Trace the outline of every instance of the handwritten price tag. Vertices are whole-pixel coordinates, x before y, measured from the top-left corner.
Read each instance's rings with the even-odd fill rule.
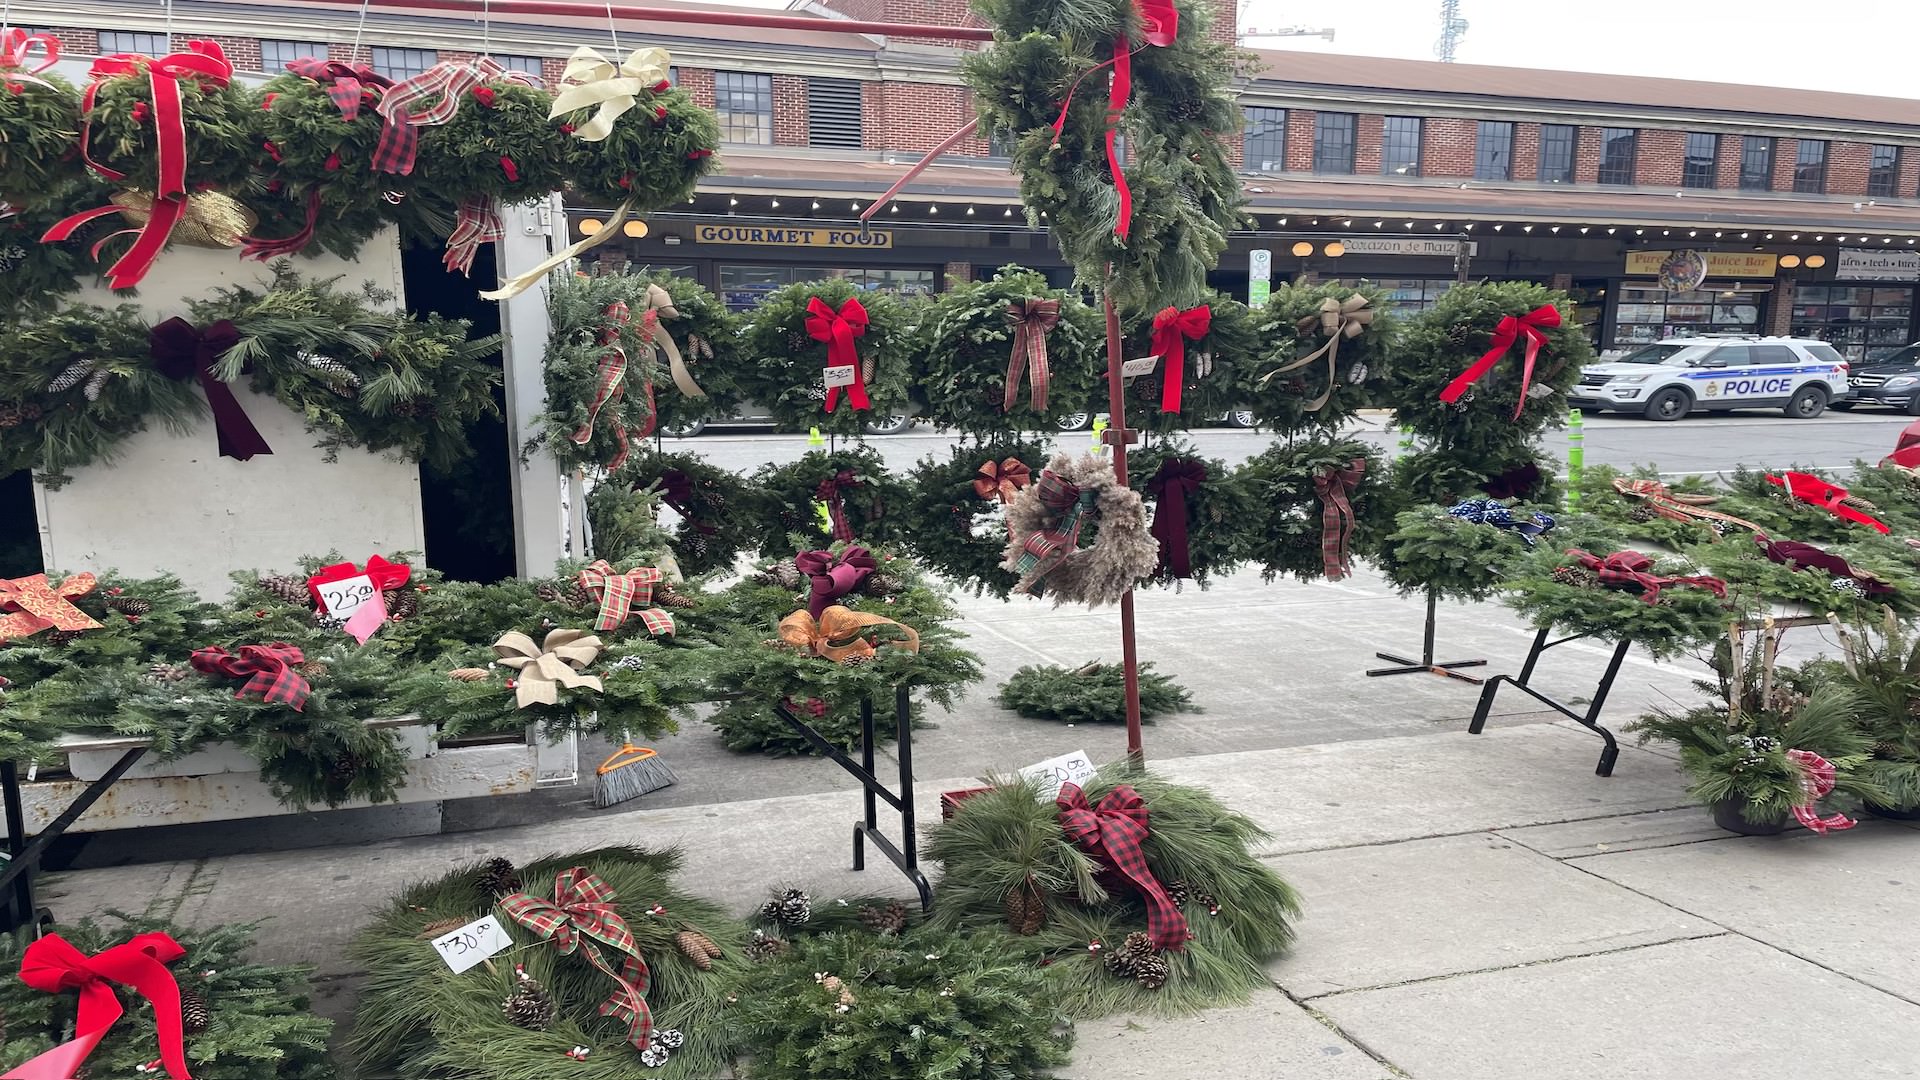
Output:
[[[431,943],[454,973],[458,974],[511,947],[514,943],[492,914],[433,939]]]
[[[364,575],[321,583],[317,586],[324,609],[333,616],[340,619],[348,619],[376,593],[376,589],[369,576]]]
[[[1021,776],[1038,783],[1040,798],[1053,799],[1063,784],[1070,782],[1082,787],[1094,776],[1096,769],[1084,750],[1047,760],[1019,770]]]
[[[829,388],[849,386],[854,383],[855,367],[851,365],[825,367],[823,376],[824,386]]]
[[[1154,371],[1160,359],[1159,355],[1155,355],[1124,361],[1122,365],[1122,376],[1130,378],[1148,374]]]

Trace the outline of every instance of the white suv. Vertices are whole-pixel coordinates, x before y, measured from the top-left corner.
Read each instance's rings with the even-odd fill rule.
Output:
[[[1717,336],[1670,338],[1640,348],[1616,360],[1586,367],[1569,396],[1570,403],[1585,412],[1612,411],[1637,412],[1652,420],[1676,420],[1696,410],[1780,407],[1788,417],[1805,419],[1819,416],[1829,403],[1849,397],[1848,363],[1833,347],[1816,340],[1778,337]]]

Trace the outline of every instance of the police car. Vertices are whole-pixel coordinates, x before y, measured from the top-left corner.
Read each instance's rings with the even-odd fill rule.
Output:
[[[1571,404],[1585,412],[1613,411],[1636,412],[1652,420],[1676,420],[1694,411],[1778,407],[1790,418],[1818,417],[1830,403],[1849,397],[1848,363],[1836,350],[1821,341],[1793,337],[1717,336],[1669,338],[1640,348],[1620,358],[1584,368],[1581,379],[1568,396]]]

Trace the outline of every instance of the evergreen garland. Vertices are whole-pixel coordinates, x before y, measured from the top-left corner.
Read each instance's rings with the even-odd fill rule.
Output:
[[[1055,665],[1020,667],[997,692],[995,703],[1024,717],[1069,723],[1124,723],[1126,719],[1124,670],[1121,666],[1094,662],[1073,670]],[[1151,723],[1153,717],[1166,713],[1202,711],[1193,702],[1192,693],[1145,662],[1139,666],[1138,691],[1142,722]]]
[[[1168,461],[1198,462],[1206,471],[1206,478],[1195,491],[1184,494],[1191,580],[1206,589],[1214,577],[1231,572],[1253,557],[1264,541],[1252,528],[1268,512],[1253,473],[1231,467],[1222,459],[1202,459],[1195,444],[1178,436],[1164,436],[1128,455],[1129,486],[1151,505],[1155,524],[1162,510],[1149,485]],[[1175,576],[1163,553],[1160,565],[1142,584],[1179,586],[1185,580]]]
[[[1245,408],[1253,393],[1253,380],[1258,377],[1263,346],[1259,320],[1247,306],[1221,293],[1209,292],[1198,299],[1210,308],[1209,332],[1197,340],[1187,340],[1180,412],[1161,412],[1164,368],[1157,365],[1152,373],[1124,380],[1127,396],[1128,427],[1149,432],[1164,433],[1202,427],[1233,410]],[[1129,358],[1153,355],[1151,313],[1146,313],[1130,333],[1126,351]],[[1098,413],[1108,410],[1104,363],[1100,366],[1101,384],[1090,408]]]
[[[238,149],[252,144],[258,108],[249,90],[242,85],[186,76],[177,79],[185,131],[186,162],[185,185],[189,192],[236,189],[246,182],[253,166],[253,156]],[[109,169],[125,178],[111,181],[127,189],[152,194],[158,183],[158,137],[149,74],[152,58],[143,58],[133,71],[99,78],[91,107],[80,116],[87,133],[88,155],[103,178]]]
[[[926,416],[937,426],[980,435],[1053,430],[1064,416],[1086,409],[1104,393],[1105,346],[1103,317],[1070,291],[1049,289],[1043,274],[1015,266],[1002,267],[993,279],[954,286],[941,294],[921,314],[914,349],[917,386],[927,406]],[[1006,377],[1016,335],[1006,316],[1011,303],[1046,299],[1059,303],[1059,321],[1045,336],[1049,382],[1046,411],[1037,415],[1032,408],[1033,376],[1022,353],[1020,384],[1012,410],[1004,410]]]
[[[483,197],[510,204],[527,202],[560,189],[566,179],[565,154],[570,141],[548,117],[553,98],[546,91],[509,78],[489,78],[467,91],[450,122],[421,128],[418,162],[414,171],[419,189],[440,193],[451,202]]]
[[[869,419],[912,412],[910,392],[915,377],[907,361],[913,347],[915,319],[905,303],[887,294],[864,292],[848,280],[838,278],[789,284],[766,296],[752,312],[740,338],[741,357],[736,382],[742,396],[765,406],[781,431],[803,431],[817,427],[821,432],[859,436]],[[864,370],[871,410],[855,410],[846,400],[845,387],[833,413],[825,412],[823,373],[829,357],[828,342],[814,339],[807,331],[809,301],[817,298],[838,313],[848,300],[859,299],[870,320],[863,335],[852,339]]]
[[[337,1073],[325,1050],[333,1022],[313,1014],[307,968],[249,963],[256,924],[224,924],[206,928],[177,927],[159,919],[109,912],[111,923],[86,920],[75,924],[35,928],[0,937],[0,970],[18,971],[28,945],[42,932],[58,934],[85,955],[94,955],[144,933],[167,933],[187,954],[169,967],[183,994],[189,992],[205,1002],[212,1020],[206,1030],[185,1036],[186,1059],[196,1080],[331,1080]],[[0,981],[0,1018],[6,1026],[0,1042],[0,1069],[9,1069],[68,1040],[73,1034],[78,998],[74,993],[48,994],[11,977]],[[87,1060],[83,1076],[134,1077],[160,1056],[153,1014],[137,996],[124,990],[128,1014],[111,1028]]]
[[[989,593],[1004,600],[1019,578],[1000,566],[1006,546],[1006,512],[997,495],[984,498],[972,487],[982,465],[1014,459],[1026,466],[1033,481],[1038,479],[1052,453],[1047,443],[1001,437],[978,445],[963,442],[955,446],[946,462],[930,456],[915,464],[907,480],[912,492],[904,508],[904,532],[916,558],[949,583],[979,595]]]
[[[636,454],[621,471],[594,488],[588,499],[588,514],[598,549],[609,556],[623,557],[642,547],[641,526],[625,524],[644,512],[645,526],[654,530],[654,509],[661,504],[682,503],[675,507],[679,520],[670,536],[670,546],[683,572],[691,576],[732,569],[741,552],[758,547],[760,525],[755,516],[754,494],[737,474],[715,467],[695,453],[666,453],[650,451]],[[684,487],[684,496],[674,494]]]
[[[1731,588],[1770,604],[1799,604],[1819,612],[1838,611],[1855,612],[1883,605],[1905,616],[1920,613],[1920,578],[1916,578],[1914,560],[1905,545],[1826,544],[1818,547],[1845,560],[1855,571],[1868,572],[1891,587],[1893,591],[1866,596],[1836,589],[1837,576],[1817,567],[1794,567],[1769,560],[1759,546],[1741,534],[1713,543],[1703,543],[1689,549],[1687,555],[1700,564],[1705,572],[1725,580]]]
[[[1356,517],[1349,547],[1356,560],[1376,552],[1383,537],[1393,530],[1395,509],[1380,455],[1366,443],[1317,436],[1295,443],[1275,445],[1250,460],[1241,470],[1241,478],[1260,512],[1244,526],[1253,543],[1247,561],[1259,563],[1267,581],[1282,574],[1308,581],[1325,576],[1322,546],[1324,507],[1315,490],[1314,479],[1330,468],[1347,468],[1356,457],[1366,462],[1358,488],[1348,497]]]
[[[1262,425],[1272,430],[1291,433],[1311,427],[1338,432],[1372,402],[1377,388],[1385,379],[1398,321],[1391,309],[1390,292],[1365,280],[1348,285],[1332,280],[1305,284],[1285,282],[1273,289],[1266,308],[1255,315],[1263,351],[1245,380],[1247,403]],[[1267,375],[1326,348],[1329,340],[1320,323],[1324,301],[1342,302],[1357,294],[1367,300],[1371,320],[1357,337],[1339,339],[1331,386],[1325,357],[1289,371]],[[1319,410],[1308,413],[1306,406],[1324,392],[1331,396]]]
[[[561,168],[572,191],[591,205],[610,208],[630,201],[635,212],[642,214],[685,200],[693,192],[698,180],[718,166],[713,151],[721,141],[713,110],[699,107],[685,91],[670,89],[646,89],[636,96],[636,105],[615,121],[607,139],[591,142],[574,137],[572,131],[593,116],[594,109],[577,110],[559,117],[559,134],[548,136],[560,144]]]
[[[881,454],[866,443],[856,443],[844,449],[811,451],[789,465],[765,465],[749,479],[762,555],[789,558],[797,549],[792,539],[797,533],[808,547],[824,547],[832,538],[819,491],[821,484],[849,472],[854,486],[838,490],[855,541],[869,546],[903,542],[910,524],[907,509],[913,498],[907,484],[890,473]]]
[[[81,177],[83,166],[78,154],[68,154],[79,133],[80,94],[69,81],[50,71],[32,74],[26,71],[0,69],[0,201],[16,209],[35,206],[48,201],[66,186]]]

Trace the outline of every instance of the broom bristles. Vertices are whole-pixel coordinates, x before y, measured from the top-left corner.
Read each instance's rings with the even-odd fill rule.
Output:
[[[599,809],[613,806],[674,784],[677,778],[661,757],[656,753],[596,774],[595,804]]]

